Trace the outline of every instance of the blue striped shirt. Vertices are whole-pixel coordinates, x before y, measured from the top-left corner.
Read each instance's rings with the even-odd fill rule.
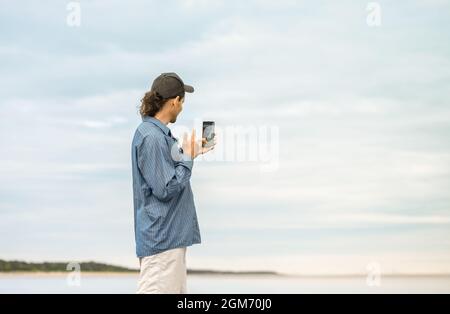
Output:
[[[177,141],[172,135],[170,129],[158,119],[151,117],[143,117],[143,121],[138,127],[135,133],[132,144],[132,165],[134,208],[134,218],[136,253],[138,257],[150,256],[170,249],[189,246],[201,242],[200,233],[190,180],[194,161],[182,153]]]

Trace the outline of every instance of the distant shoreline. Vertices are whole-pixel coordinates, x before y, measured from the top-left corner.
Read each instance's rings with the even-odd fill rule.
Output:
[[[64,277],[73,273],[69,271],[65,272],[34,272],[28,271],[24,272],[16,271],[11,272],[0,272],[0,278],[15,277],[37,277],[35,278],[44,277]],[[201,277],[205,276],[208,277],[212,276],[223,277],[253,277],[251,278],[260,277],[279,277],[275,274],[253,273],[240,273],[232,272],[228,273],[224,272],[218,273],[211,272],[203,273],[192,272],[187,274],[190,276],[197,276]],[[126,277],[131,276],[135,277],[139,276],[139,272],[99,272],[81,271],[81,277]]]
[[[52,262],[32,263],[21,261],[8,261],[0,259],[0,274],[47,274],[58,273],[65,274],[73,272],[77,266],[83,274],[138,274],[140,270],[90,261],[84,262]],[[278,273],[271,271],[219,271],[207,269],[188,269],[187,272],[190,275],[226,275],[273,276],[278,276]]]
[[[74,269],[69,267],[70,263],[58,262],[31,263],[20,261],[6,261],[0,259],[0,277],[15,276],[31,276],[35,277],[54,276],[64,276],[73,273]],[[315,279],[325,278],[329,279],[336,278],[356,278],[367,277],[366,273],[342,274],[314,274],[282,273],[271,271],[227,271],[207,269],[188,269],[187,272],[189,276],[221,276],[234,277],[232,276],[249,277],[304,278],[317,278]],[[78,262],[82,276],[138,276],[139,270],[124,267],[89,261],[90,262]],[[386,278],[445,278],[450,277],[450,273],[389,273],[383,274],[382,272],[381,277]]]
[[[187,274],[195,276],[249,276],[253,277],[258,276],[286,276],[281,274],[266,272],[237,272],[229,271],[231,272],[223,271],[206,271],[188,270]],[[36,276],[64,276],[72,273],[75,271],[0,271],[0,277],[11,276],[25,276],[29,275]],[[81,269],[80,273],[84,276],[135,276],[139,275],[139,271],[84,271]]]
[[[309,275],[287,274],[273,274],[253,272],[254,273],[244,272],[209,272],[189,272],[187,276],[202,277],[230,277],[253,278],[266,278],[305,279],[337,279],[366,278],[368,274],[332,274],[328,275],[324,274]],[[52,271],[48,272],[30,271],[17,271],[1,272],[0,270],[0,278],[17,277],[32,277],[36,278],[53,277],[65,277],[73,273],[72,271]],[[140,273],[137,271],[123,272],[107,272],[81,271],[81,277],[137,277]],[[450,279],[450,274],[382,274],[381,278],[391,279],[402,278],[446,278]]]

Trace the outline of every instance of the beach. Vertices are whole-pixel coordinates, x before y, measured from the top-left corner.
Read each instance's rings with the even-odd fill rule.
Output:
[[[242,293],[367,293],[450,293],[450,276],[389,276],[381,277],[379,285],[369,286],[364,276],[282,276],[260,275],[188,275],[188,293],[202,294],[211,293],[215,294]],[[100,294],[104,293],[113,294],[135,294],[138,273],[95,273],[83,272],[78,281],[74,281],[73,277],[68,279],[68,273],[0,273],[0,294],[17,293],[32,294],[36,293],[77,294]]]

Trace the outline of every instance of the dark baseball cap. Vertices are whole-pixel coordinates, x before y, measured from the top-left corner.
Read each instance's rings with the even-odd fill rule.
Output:
[[[151,89],[152,91],[156,91],[159,94],[165,99],[173,98],[180,94],[184,92],[193,93],[194,89],[192,86],[184,84],[183,80],[175,73],[171,72],[167,73],[163,73],[156,78],[153,82]]]

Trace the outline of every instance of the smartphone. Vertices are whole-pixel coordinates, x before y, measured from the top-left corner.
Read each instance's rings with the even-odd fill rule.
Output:
[[[214,140],[215,132],[215,122],[213,121],[203,121],[203,125],[202,138],[206,138],[206,143],[203,143],[203,147],[209,147],[213,144]]]

